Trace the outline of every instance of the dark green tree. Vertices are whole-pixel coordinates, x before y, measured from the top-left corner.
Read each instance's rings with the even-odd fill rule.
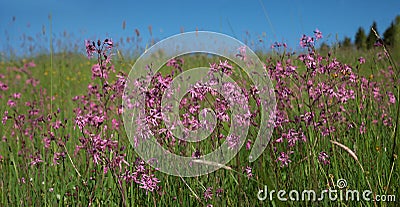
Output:
[[[356,48],[361,50],[366,49],[366,35],[364,29],[361,27],[360,26],[355,36],[355,42]]]
[[[397,15],[395,19],[393,25],[393,43],[392,41],[393,47],[397,48],[397,51],[400,51],[400,15]]]
[[[344,37],[344,39],[340,44],[341,47],[343,48],[350,49],[352,47],[352,43],[350,38],[348,37]]]
[[[377,22],[376,24],[375,20],[370,28],[370,30],[366,40],[366,43],[367,49],[370,49],[374,47],[374,45],[378,39],[376,35],[380,35],[379,34],[377,28]],[[376,33],[375,35],[374,29],[376,32]]]
[[[385,31],[383,35],[384,40],[385,44],[391,47],[400,47],[400,15],[398,15],[388,28]]]
[[[386,45],[390,46],[394,46],[394,40],[396,31],[395,30],[395,26],[393,21],[390,26],[387,28],[383,34],[384,41]]]

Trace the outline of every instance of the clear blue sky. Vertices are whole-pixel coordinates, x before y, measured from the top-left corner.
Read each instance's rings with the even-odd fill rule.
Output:
[[[337,34],[339,39],[348,36],[353,40],[357,28],[361,26],[368,30],[374,19],[378,25],[378,31],[382,34],[396,16],[400,14],[400,0],[358,0],[354,1],[338,0],[326,1],[296,0],[283,0],[279,1],[259,0],[240,1],[234,0],[189,0],[183,1],[169,0],[157,1],[153,0],[141,1],[128,0],[120,1],[100,1],[71,0],[67,1],[35,0],[0,0],[0,38],[1,44],[0,49],[4,51],[7,46],[20,49],[21,38],[23,34],[34,37],[42,32],[43,24],[47,35],[50,23],[47,15],[51,14],[54,37],[60,37],[64,31],[71,35],[68,40],[72,41],[93,38],[112,37],[115,41],[121,37],[134,36],[134,30],[139,29],[144,43],[149,40],[148,26],[151,25],[153,29],[153,38],[160,39],[179,33],[183,27],[184,31],[205,30],[224,33],[235,37],[242,41],[246,39],[257,40],[261,37],[268,47],[275,41],[287,42],[291,48],[297,49],[299,39],[302,34],[311,35],[313,30],[317,28],[323,32],[325,41],[334,42]],[[43,42],[36,42],[37,45],[42,44],[46,46],[46,38],[42,38]],[[126,21],[126,27],[123,31],[122,21]],[[246,32],[250,33],[250,38],[246,38]]]

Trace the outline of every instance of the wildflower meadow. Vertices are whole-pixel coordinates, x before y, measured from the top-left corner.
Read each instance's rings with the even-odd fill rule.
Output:
[[[339,45],[323,49],[319,43],[325,38],[323,31],[316,30],[299,36],[300,51],[293,51],[287,43],[275,42],[267,52],[252,51],[247,47],[234,48],[233,59],[212,54],[194,53],[170,58],[158,69],[151,63],[142,66],[142,75],[129,75],[141,56],[124,53],[120,48],[124,44],[135,44],[134,38],[119,40],[108,37],[85,40],[74,45],[77,50],[45,53],[33,52],[22,57],[16,56],[0,57],[0,112],[2,119],[0,149],[0,206],[400,206],[399,188],[400,178],[398,162],[400,75],[398,50],[388,45],[378,35],[375,46],[369,49],[347,49]],[[185,72],[198,67],[204,68],[196,75],[210,78],[209,82],[188,84],[187,89],[173,81],[180,80],[186,84],[192,76],[184,76]],[[164,152],[186,157],[189,161],[180,165],[167,159],[167,154],[160,153],[153,157],[158,148],[145,148],[147,143],[156,143]],[[240,62],[252,64],[251,53],[260,60],[259,73],[246,73]],[[194,131],[208,135],[202,140],[185,140],[175,135],[188,136]],[[197,176],[189,174],[202,166],[212,170]],[[202,158],[224,147],[212,162]],[[252,151],[258,147],[264,149],[251,161]],[[179,92],[171,105],[163,101]],[[169,51],[159,52],[153,60],[161,59]],[[268,82],[257,85],[254,81],[268,77]],[[185,165],[185,175],[175,169]],[[176,116],[166,116],[174,111]],[[172,173],[165,173],[167,167]],[[233,155],[229,160],[222,159]]]

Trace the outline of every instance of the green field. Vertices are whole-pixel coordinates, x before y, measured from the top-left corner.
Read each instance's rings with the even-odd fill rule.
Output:
[[[390,48],[378,47],[364,51],[334,47],[327,51],[319,51],[313,48],[292,54],[282,49],[258,55],[274,83],[278,112],[276,126],[266,151],[253,163],[248,162],[250,150],[243,146],[237,156],[224,167],[210,174],[191,178],[167,175],[145,164],[140,158],[126,136],[119,110],[122,104],[121,77],[126,77],[136,60],[118,52],[118,47],[113,47],[111,63],[105,64],[103,57],[89,59],[80,53],[65,52],[23,57],[3,58],[0,63],[1,86],[0,97],[0,113],[4,119],[0,131],[0,206],[212,206],[400,206],[399,184],[400,180],[398,145],[400,134],[396,128],[399,124],[399,52]],[[164,143],[164,148],[181,155],[191,156],[195,153],[205,154],[213,150],[226,140],[229,122],[218,120],[217,127],[208,140],[193,144],[172,140],[164,134],[157,135],[157,140]],[[291,202],[289,191],[296,190],[300,192],[299,199],[303,190],[314,190],[319,198],[322,190],[337,190],[333,196],[339,196],[354,189],[360,191],[360,201],[341,199],[329,199],[327,193],[322,201],[305,199]],[[198,56],[183,56],[182,71],[199,66],[209,67],[211,63],[219,61],[218,57]],[[250,146],[254,142],[260,118],[255,96],[249,98],[250,110],[255,112],[247,139]],[[91,68],[100,61],[107,67],[108,77],[94,77]],[[267,185],[269,191],[276,190],[271,199],[259,200],[256,194]],[[206,100],[199,103],[200,108],[213,107],[218,97],[207,94]],[[238,66],[231,63],[233,67],[231,77],[235,80],[246,80]],[[174,67],[165,65],[161,73],[162,78],[175,77],[180,73],[170,74]],[[361,197],[362,191],[371,191],[369,202]],[[278,190],[284,190],[287,201],[278,198]],[[166,127],[157,119],[158,126],[151,129],[156,131]],[[182,117],[188,110],[189,104],[181,108]],[[340,178],[347,182],[345,187],[338,186]],[[88,117],[84,122],[80,128],[79,117]],[[250,91],[250,84],[242,84],[244,90]],[[153,178],[152,185],[142,183]],[[231,119],[229,109],[225,114]],[[380,198],[387,201],[372,201]],[[365,64],[358,59],[365,58]]]

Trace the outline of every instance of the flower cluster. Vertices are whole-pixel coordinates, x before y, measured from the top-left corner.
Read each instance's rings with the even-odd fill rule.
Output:
[[[374,124],[378,124],[379,119],[384,126],[392,126],[392,120],[387,111],[391,104],[396,102],[395,97],[392,92],[388,90],[385,95],[381,90],[383,86],[379,83],[358,75],[359,67],[367,61],[362,57],[358,58],[359,64],[356,68],[340,62],[329,53],[324,57],[314,49],[314,43],[322,37],[322,32],[315,30],[315,38],[303,35],[300,42],[301,46],[309,48],[306,53],[295,56],[289,53],[283,53],[280,61],[273,62],[272,58],[266,60],[266,67],[270,76],[275,82],[275,90],[277,101],[276,125],[275,132],[277,138],[272,143],[277,156],[276,160],[283,167],[289,165],[291,157],[296,155],[298,147],[302,148],[302,143],[306,143],[309,136],[324,137],[334,137],[342,132],[355,128],[359,128],[359,133],[364,134],[368,127],[363,120],[355,120],[352,116],[353,108],[364,109],[366,104],[371,104],[380,109],[373,115],[364,115]],[[393,75],[393,70],[390,66],[388,71],[382,70],[383,75],[387,77],[390,84],[394,84]],[[319,160],[326,165],[330,163],[328,159],[329,155],[325,152],[319,155]],[[319,134],[305,133],[311,129]],[[375,103],[368,103],[373,99]]]
[[[113,43],[110,39],[106,39],[103,41],[98,40],[96,45],[94,41],[86,41],[86,49],[89,58],[97,53],[97,63],[92,66],[92,79],[97,81],[88,85],[86,95],[77,96],[72,100],[76,102],[78,107],[74,109],[75,117],[75,128],[81,132],[81,136],[79,140],[81,144],[76,146],[75,155],[82,151],[91,157],[95,165],[102,167],[104,175],[110,172],[118,179],[117,183],[120,187],[122,197],[123,195],[123,189],[121,181],[130,182],[133,180],[142,188],[147,192],[158,189],[157,183],[160,182],[150,170],[145,170],[144,161],[137,161],[131,164],[127,161],[125,146],[121,146],[117,139],[124,134],[121,127],[122,123],[122,108],[121,101],[126,82],[126,75],[122,72],[116,73],[114,67],[111,62]],[[153,112],[151,116],[154,124],[157,116],[157,112]],[[113,74],[113,82],[110,78],[109,74]],[[135,171],[131,171],[131,167],[135,167]]]

